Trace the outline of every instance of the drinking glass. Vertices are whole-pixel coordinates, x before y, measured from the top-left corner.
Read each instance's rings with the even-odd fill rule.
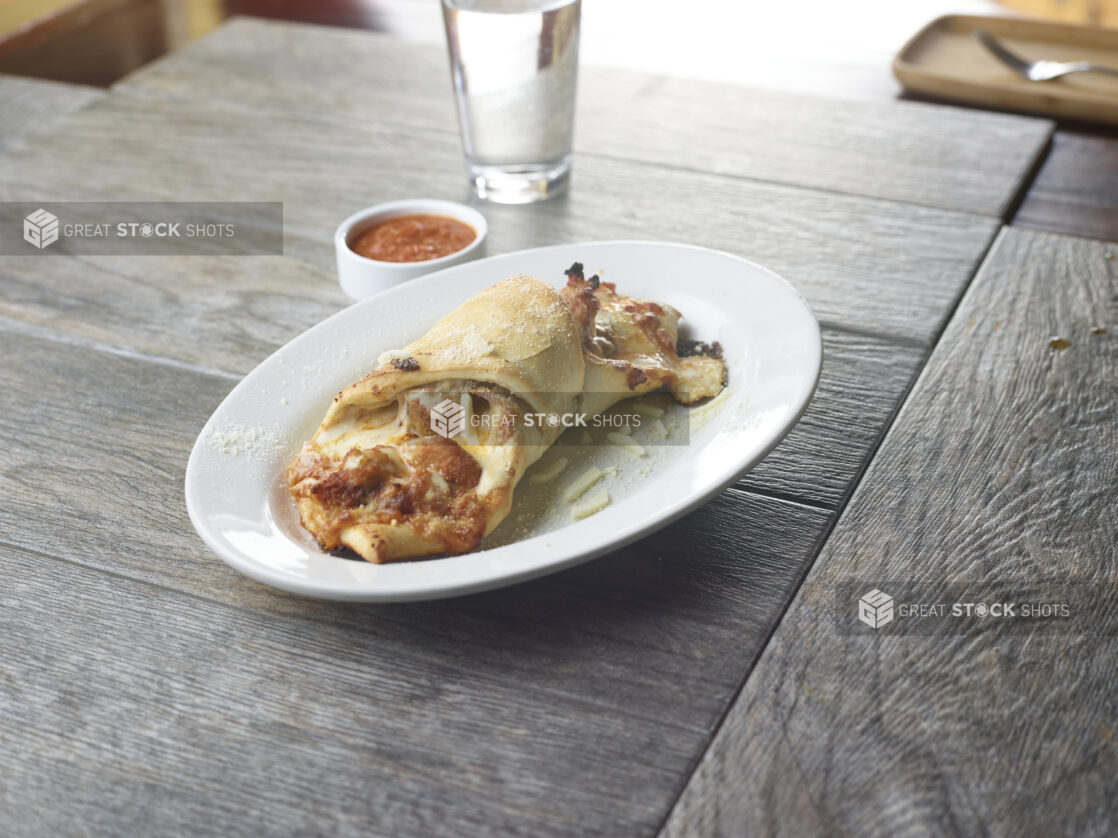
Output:
[[[580,0],[442,0],[442,4],[468,177],[481,198],[500,203],[526,203],[551,197],[565,186],[570,172],[577,75],[580,14]]]

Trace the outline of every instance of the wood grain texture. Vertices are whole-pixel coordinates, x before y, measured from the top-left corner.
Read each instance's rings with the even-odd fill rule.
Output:
[[[4,257],[0,262],[0,328],[51,337],[182,363],[219,374],[243,376],[281,345],[352,302],[340,291],[335,274],[326,274],[292,258],[272,256],[206,257],[50,257]]]
[[[655,830],[798,581],[833,513],[731,490],[668,529],[604,558],[548,579],[458,600],[378,608],[309,600],[266,589],[226,567],[192,534],[182,499],[183,470],[194,435],[233,381],[166,364],[8,333],[0,343],[0,432],[8,442],[0,452],[0,542],[14,546],[3,612],[24,616],[3,621],[4,648],[25,650],[0,686],[0,743],[28,766],[0,783],[0,798],[25,804],[0,807],[0,832],[55,833],[61,817],[89,818],[103,834],[130,832],[148,808],[171,835],[207,801],[219,834],[281,834],[295,824],[350,835],[369,831],[403,835],[646,835]],[[74,789],[67,807],[52,811],[49,801],[59,786]]]
[[[103,91],[88,87],[14,76],[0,75],[0,149],[13,139],[41,131],[50,126],[63,116],[104,96]]]
[[[568,697],[557,712],[555,697],[527,686],[492,680],[480,671],[391,656],[368,635],[263,616],[56,560],[0,546],[0,564],[11,581],[0,594],[5,650],[4,680],[0,683],[0,748],[20,766],[0,778],[0,826],[6,836],[76,835],[215,836],[317,835],[359,836],[564,835],[647,835],[680,771],[680,744],[697,736],[664,719],[654,721]]]
[[[1061,129],[1054,135],[1051,149],[1013,219],[1014,226],[1072,234],[1118,242],[1118,129],[1089,131]]]
[[[563,200],[528,208],[489,207],[492,253],[547,243],[611,238],[684,239],[768,262],[807,295],[826,324],[827,355],[820,397],[795,433],[752,478],[671,527],[621,551],[551,578],[463,599],[371,609],[287,596],[247,580],[218,561],[191,531],[182,500],[183,471],[194,436],[237,377],[277,345],[343,303],[334,280],[330,236],[339,219],[363,205],[411,195],[464,199],[461,157],[441,49],[401,51],[387,39],[304,27],[243,22],[127,81],[109,95],[33,138],[12,139],[0,160],[0,199],[279,200],[285,203],[287,256],[282,258],[80,259],[53,257],[2,260],[0,279],[0,561],[16,584],[0,592],[0,643],[14,652],[0,679],[0,750],[17,755],[21,771],[0,775],[0,833],[127,833],[464,835],[649,835],[654,833],[767,640],[856,475],[995,232],[996,220],[1049,130],[1047,123],[897,103],[843,103],[616,74],[585,75],[574,188]],[[675,107],[683,122],[664,131],[662,115]],[[354,87],[354,77],[389,81]]]
[[[823,330],[824,364],[819,385],[804,416],[777,448],[737,485],[742,488],[830,508],[840,508],[878,443],[926,356],[925,349],[897,344],[869,337],[827,329]]]
[[[576,151],[997,216],[1008,209],[1018,186],[1047,142],[1052,124],[1044,120],[905,102],[840,100],[586,67],[581,70],[576,136]],[[446,51],[438,47],[406,43],[370,33],[242,19],[125,79],[118,87],[161,97],[215,97],[247,107],[345,115],[368,125],[404,125],[456,133]],[[355,85],[355,79],[377,79],[378,84]]]
[[[738,253],[772,267],[796,285],[825,323],[930,343],[997,229],[993,219],[748,181],[587,155],[580,162],[571,193],[561,201],[528,207],[482,207],[490,223],[490,253],[582,240],[625,239],[683,241]],[[343,217],[375,202],[417,195],[466,200],[457,140],[446,135],[358,124],[347,118],[248,110],[225,103],[153,100],[120,94],[76,115],[54,133],[12,148],[0,161],[0,198],[7,200],[252,200],[285,202],[285,253],[330,274],[334,271],[332,234]],[[161,282],[159,262],[149,281]]]
[[[662,835],[875,835],[1108,836],[1118,831],[1118,759],[1113,730],[1118,711],[1118,544],[1118,407],[1114,398],[1118,372],[1118,265],[1104,244],[1007,228],[966,296],[850,503],[671,816]],[[967,582],[967,591],[1022,591],[1040,584],[1041,601],[1077,602],[1076,629],[1066,634],[1022,633],[1005,620],[963,630],[946,622],[928,637],[858,627],[855,597],[838,594],[849,578],[866,589],[918,588],[931,603],[946,585]],[[1063,351],[1049,346],[1052,335],[1071,342]]]
[[[266,108],[285,112],[347,116],[370,125],[392,125],[437,130],[457,136],[458,127],[449,61],[445,47],[412,43],[382,34],[341,28],[292,23],[241,16],[228,21],[213,32],[145,66],[116,83],[112,90],[158,98],[195,99],[206,89],[217,100],[257,109]]]

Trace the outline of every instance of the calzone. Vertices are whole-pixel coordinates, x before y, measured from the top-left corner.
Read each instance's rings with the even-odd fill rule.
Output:
[[[326,550],[347,546],[368,561],[383,562],[471,550],[508,515],[517,483],[565,428],[540,420],[540,416],[601,413],[623,399],[665,387],[684,405],[719,393],[727,373],[718,346],[696,345],[700,353],[680,357],[677,350],[679,313],[669,306],[619,295],[613,285],[585,275],[576,262],[562,291],[527,275],[514,276],[488,288],[446,315],[428,333],[403,349],[382,355],[375,370],[338,393],[316,432],[288,468],[287,480],[304,526]]]

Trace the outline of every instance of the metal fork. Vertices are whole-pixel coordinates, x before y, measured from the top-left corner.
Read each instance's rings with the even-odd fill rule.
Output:
[[[1021,75],[1032,81],[1048,81],[1057,79],[1072,73],[1089,72],[1118,76],[1118,69],[1085,61],[1073,62],[1062,62],[1045,60],[1029,61],[1012,52],[986,30],[979,28],[973,31],[973,35],[995,56],[1008,66]]]

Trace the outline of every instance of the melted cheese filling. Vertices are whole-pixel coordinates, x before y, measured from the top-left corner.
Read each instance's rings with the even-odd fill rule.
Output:
[[[501,456],[523,409],[521,401],[501,389],[468,381],[447,381],[402,393],[394,403],[373,409],[353,408],[332,426],[320,431],[289,470],[289,480],[306,524],[328,550],[346,541],[346,529],[367,524],[406,525],[425,536],[442,540],[446,548],[457,552],[474,547],[483,535],[489,509],[485,501],[490,492],[509,485],[508,456]],[[431,408],[449,398],[462,406],[464,429],[456,439],[445,439],[431,429]]]

